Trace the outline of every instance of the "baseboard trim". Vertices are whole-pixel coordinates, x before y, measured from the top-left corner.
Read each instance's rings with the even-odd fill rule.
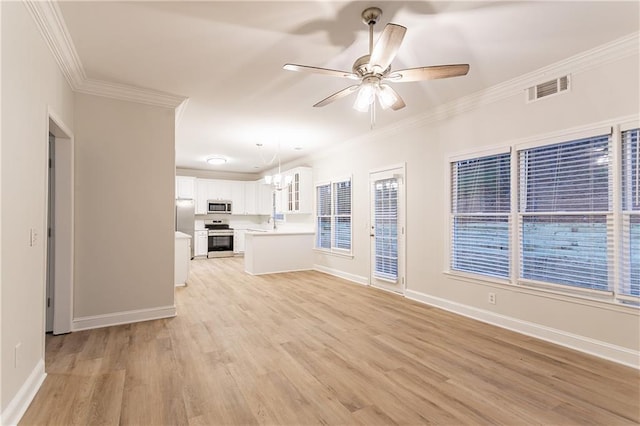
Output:
[[[78,331],[105,327],[132,323],[151,320],[174,317],[176,316],[176,306],[166,306],[164,307],[127,311],[100,315],[74,318],[72,325],[72,331]]]
[[[480,321],[566,347],[634,368],[640,370],[640,352],[575,334],[506,316],[466,305],[439,298],[415,291],[406,290],[405,296],[410,299]]]
[[[46,377],[44,360],[40,359],[31,373],[18,392],[10,402],[0,416],[0,424],[9,426],[17,425],[28,408],[40,388]]]
[[[367,277],[365,277],[326,267],[322,265],[314,264],[313,269],[316,271],[324,273],[330,275],[348,280],[358,284],[365,285],[369,285],[369,281]]]

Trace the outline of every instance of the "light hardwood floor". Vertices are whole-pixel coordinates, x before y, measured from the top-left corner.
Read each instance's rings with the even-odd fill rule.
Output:
[[[640,378],[638,371],[436,309],[379,290],[363,287],[315,271],[254,277],[242,273],[242,259],[194,260],[188,286],[177,290],[178,317],[174,318],[47,337],[46,366],[48,376],[20,424],[25,425],[47,424],[64,425],[240,425],[263,424],[301,425],[314,424],[503,424],[606,425],[639,423]]]

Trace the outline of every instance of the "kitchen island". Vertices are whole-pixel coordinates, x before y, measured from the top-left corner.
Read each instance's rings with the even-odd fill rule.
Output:
[[[315,232],[311,231],[249,230],[245,233],[245,251],[244,256],[245,272],[253,275],[308,270],[313,269],[313,258],[312,251]]]

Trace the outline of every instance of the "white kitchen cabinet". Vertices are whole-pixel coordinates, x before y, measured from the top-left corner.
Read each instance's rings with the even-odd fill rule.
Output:
[[[208,196],[210,200],[215,200],[230,201],[232,198],[232,193],[233,181],[223,180],[210,180],[209,185]]]
[[[206,203],[208,198],[209,183],[209,179],[196,179],[195,212],[197,214],[207,214],[207,205]]]
[[[206,256],[208,251],[208,231],[204,230],[205,231],[195,230],[195,237],[194,256]]]
[[[238,181],[207,179],[199,179],[194,179],[194,185],[196,214],[207,214],[207,200],[223,200],[232,202],[232,213],[235,215],[271,215],[272,211],[272,196],[273,186],[264,184],[264,180],[250,182],[252,181]]]
[[[257,182],[257,214],[262,215],[267,215],[271,216],[273,207],[273,186],[265,184],[263,179]]]
[[[245,182],[241,181],[229,181],[229,185],[231,189],[231,195],[230,200],[232,203],[232,214],[237,215],[243,215],[247,214],[246,210],[245,195]]]
[[[207,200],[217,200],[232,201],[232,188],[235,182],[234,181],[210,179],[195,179],[195,186],[196,214],[207,214]]]
[[[244,253],[245,249],[245,239],[246,229],[234,229],[234,253]]]
[[[244,190],[244,214],[250,215],[254,215],[258,214],[257,205],[257,196],[258,198],[257,188],[259,184],[258,182],[243,182]]]
[[[195,199],[196,195],[196,180],[194,177],[184,176],[176,176],[175,185],[175,199]]]
[[[313,186],[312,177],[312,169],[308,167],[299,167],[286,172],[286,176],[290,176],[291,184],[284,190],[283,203],[283,212],[288,213],[297,213],[308,214],[312,213]]]

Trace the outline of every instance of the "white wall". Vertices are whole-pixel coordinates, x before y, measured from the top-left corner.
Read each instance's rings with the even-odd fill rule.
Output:
[[[30,392],[28,384],[30,377],[36,381],[43,377],[44,340],[45,252],[47,143],[48,137],[48,106],[62,119],[67,127],[73,129],[73,94],[58,68],[26,8],[22,2],[1,2],[2,62],[2,129],[1,202],[2,206],[1,229],[2,268],[1,273],[2,298],[1,361],[1,404],[3,424],[12,418],[21,392]],[[33,248],[29,244],[29,232],[32,227],[38,232],[38,238]],[[14,349],[19,343],[18,362],[14,367]]]
[[[155,317],[167,316],[174,308],[174,191],[175,161],[174,110],[82,94],[76,94],[75,164],[75,264],[74,329]]]
[[[639,113],[639,59],[637,54],[573,73],[571,92],[529,104],[525,103],[523,90],[513,95],[441,120],[424,119],[424,124],[408,123],[407,127],[373,132],[372,136],[345,144],[325,157],[313,159],[314,179],[317,183],[338,176],[353,175],[353,259],[316,253],[316,264],[344,275],[366,280],[369,275],[369,204],[368,173],[375,168],[407,162],[407,294],[417,299],[533,334],[533,328],[543,337],[565,344],[613,358],[622,353],[623,362],[632,362],[640,346],[640,322],[637,310],[604,303],[579,302],[572,298],[552,296],[538,291],[525,291],[507,286],[495,286],[476,280],[461,281],[445,274],[448,216],[446,192],[447,158],[451,154],[509,143],[516,140]],[[487,304],[487,295],[490,291],[497,294],[498,304]]]

